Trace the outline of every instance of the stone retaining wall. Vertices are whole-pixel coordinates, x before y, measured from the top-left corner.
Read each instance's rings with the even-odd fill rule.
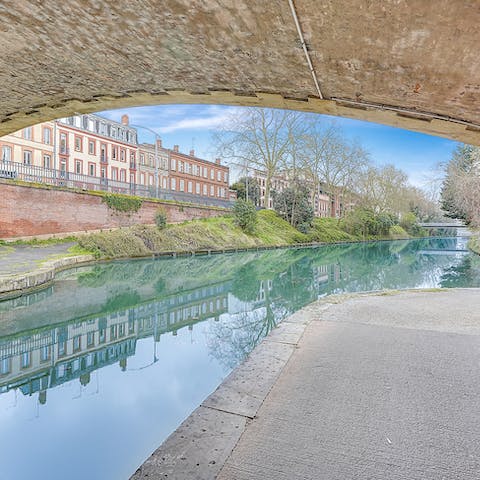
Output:
[[[222,215],[226,210],[218,208],[205,206],[193,206],[175,203],[144,200],[142,205],[138,212],[130,214],[117,212],[109,208],[102,200],[102,196],[86,192],[79,192],[64,190],[50,189],[27,185],[20,185],[1,182],[0,187],[0,239],[88,231],[128,226],[135,224],[153,224],[156,211],[160,206],[166,211],[168,223],[176,223],[188,220]]]

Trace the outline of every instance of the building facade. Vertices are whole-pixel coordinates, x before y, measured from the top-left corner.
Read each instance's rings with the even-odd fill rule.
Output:
[[[312,191],[312,205],[314,209],[314,215],[317,217],[331,217],[338,218],[342,216],[344,212],[344,208],[341,200],[341,196],[337,194],[333,194],[328,192],[325,185],[321,184],[315,192]],[[252,177],[257,181],[260,191],[260,206],[269,209],[273,209],[273,201],[272,192],[282,192],[291,185],[292,179],[292,175],[285,171],[273,176],[271,182],[270,196],[268,204],[266,206],[266,182],[267,176],[265,171],[253,169],[251,173]],[[308,180],[302,179],[308,185]]]
[[[178,144],[172,149],[164,148],[159,138],[155,144],[138,144],[137,128],[129,125],[128,115],[123,115],[121,123],[91,114],[84,114],[39,124],[0,138],[0,177],[24,180],[90,190],[102,190],[160,198],[226,206],[230,204],[234,196],[229,189],[229,168],[221,163],[219,159],[213,162],[198,158],[192,149],[188,155],[179,151]]]
[[[228,200],[229,196],[229,168],[221,164],[220,159],[216,159],[215,163],[204,160],[196,157],[194,150],[190,150],[188,155],[180,152],[177,144],[170,152],[170,168],[169,172],[170,180],[170,189],[174,191],[185,192],[191,194]]]

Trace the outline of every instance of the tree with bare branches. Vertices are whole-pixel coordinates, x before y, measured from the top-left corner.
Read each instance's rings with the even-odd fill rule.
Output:
[[[265,187],[265,206],[268,206],[272,188],[272,179],[291,164],[296,143],[302,137],[304,129],[304,114],[292,111],[258,108],[241,108],[237,113],[233,114],[216,136],[217,149],[222,157],[244,168],[248,176],[248,169],[253,168],[264,171],[266,176]]]

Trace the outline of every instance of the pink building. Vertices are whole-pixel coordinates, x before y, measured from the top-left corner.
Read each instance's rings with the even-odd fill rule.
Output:
[[[181,153],[177,145],[172,149],[163,148],[160,138],[155,145],[146,143],[138,145],[137,129],[129,125],[128,115],[123,115],[120,123],[93,114],[84,114],[39,124],[0,138],[0,177],[26,180],[91,190],[103,190],[198,203],[225,206],[231,205],[232,195],[229,189],[229,168],[218,159],[214,163],[197,157],[192,150],[189,154]]]

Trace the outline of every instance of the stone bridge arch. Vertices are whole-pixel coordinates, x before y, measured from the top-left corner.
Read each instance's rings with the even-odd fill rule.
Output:
[[[68,2],[53,0],[7,0],[0,5],[0,135],[45,120],[69,115],[131,106],[178,103],[249,105],[295,109],[361,119],[446,137],[480,146],[479,100],[480,96],[480,64],[477,59],[480,36],[480,7],[474,2],[444,0],[415,2],[408,0],[386,0],[382,2],[367,0],[272,0],[266,1],[244,0],[72,0]]]

